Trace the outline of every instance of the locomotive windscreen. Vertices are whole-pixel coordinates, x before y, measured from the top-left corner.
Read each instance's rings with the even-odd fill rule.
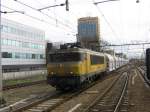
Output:
[[[83,54],[81,53],[72,52],[70,53],[59,53],[53,54],[49,54],[49,61],[50,63],[53,62],[51,63],[56,62],[67,62],[80,61],[83,59]]]

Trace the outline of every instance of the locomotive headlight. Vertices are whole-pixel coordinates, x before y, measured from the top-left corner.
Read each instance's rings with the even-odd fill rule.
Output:
[[[55,74],[53,73],[55,72],[51,72],[51,75]]]
[[[70,72],[70,74],[73,74],[73,72]]]

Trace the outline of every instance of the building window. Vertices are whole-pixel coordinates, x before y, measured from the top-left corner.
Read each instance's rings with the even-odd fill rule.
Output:
[[[40,54],[40,59],[44,59],[44,55]]]
[[[12,58],[12,53],[4,52],[2,54],[2,58]]]
[[[26,48],[39,49],[43,49],[46,47],[44,45],[36,44],[27,42],[23,42],[14,40],[6,39],[2,39],[1,44],[4,45],[14,46],[19,47]]]
[[[44,39],[44,35],[42,34],[29,32],[22,30],[12,27],[4,25],[1,25],[1,31],[6,33],[10,33],[22,36],[29,37],[30,37],[34,39],[38,39],[43,40]]]
[[[12,58],[15,58],[15,53],[12,53]]]
[[[2,58],[8,58],[21,59],[44,59],[44,57],[45,59],[44,54],[36,54],[24,53],[12,52],[14,53],[6,52],[2,52]]]
[[[7,41],[8,43],[7,39],[4,39],[3,43],[5,44],[3,45],[7,45]]]
[[[15,46],[19,47],[19,41],[16,41],[16,42]]]
[[[35,59],[35,54],[32,54],[32,59]]]
[[[2,29],[3,27],[2,31],[6,33],[8,32],[8,27],[4,25],[3,25]]]
[[[20,53],[15,53],[15,58],[19,59],[20,57]]]
[[[32,59],[32,55],[28,53],[26,53],[26,59]]]
[[[7,40],[8,44],[8,45],[12,45],[12,41],[11,40]]]
[[[43,58],[42,54],[39,54],[40,57],[38,58],[42,59]]]
[[[39,59],[39,55],[37,54],[35,54],[35,59]]]

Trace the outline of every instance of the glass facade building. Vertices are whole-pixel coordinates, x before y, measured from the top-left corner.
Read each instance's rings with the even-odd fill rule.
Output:
[[[100,36],[99,27],[99,21],[98,17],[82,17],[84,18],[79,18],[78,21],[78,36],[79,36],[81,41],[91,42],[92,41],[99,41]]]
[[[16,71],[18,72],[23,71],[38,70],[45,69],[45,62],[46,64],[45,57],[45,47],[46,43],[45,38],[45,32],[39,29],[34,28],[29,26],[18,23],[7,19],[2,18],[1,25],[1,35],[2,61],[2,65],[3,73],[8,72],[12,72]]]
[[[80,37],[93,37],[91,38],[96,37],[97,30],[95,29],[97,28],[96,23],[92,22],[90,23],[80,23],[78,26],[78,33]]]
[[[78,36],[77,41],[81,43],[81,46],[86,48],[91,49],[95,51],[100,51],[100,48],[96,47],[100,45],[100,27],[99,18],[97,17],[82,17],[84,18],[79,18],[78,21]]]

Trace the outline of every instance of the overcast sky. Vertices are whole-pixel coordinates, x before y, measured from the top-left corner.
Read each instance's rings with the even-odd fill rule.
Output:
[[[7,9],[11,8],[18,11],[24,11],[26,15],[17,13],[6,14],[2,14],[2,17],[22,23],[28,25],[44,30],[46,35],[46,39],[47,39],[53,42],[63,41],[64,42],[72,42],[76,40],[75,36],[77,32],[77,19],[81,17],[92,16],[98,16],[100,20],[100,33],[102,39],[114,44],[120,44],[140,41],[144,42],[148,42],[150,39],[150,12],[149,14],[150,6],[150,0],[138,0],[141,2],[137,3],[136,4],[136,0],[123,0],[104,3],[102,4],[94,5],[93,2],[98,2],[104,0],[69,0],[69,11],[65,11],[65,6],[61,7],[50,8],[42,11],[42,13],[39,12],[18,3],[13,0],[2,0],[2,11],[13,11],[9,9]],[[63,3],[66,1],[64,0],[17,0],[25,4],[37,9],[52,5]],[[134,47],[127,48],[129,53],[142,51],[141,47],[137,46],[136,47],[132,48]],[[47,14],[49,16],[47,16],[43,14]],[[36,18],[36,19],[33,19],[33,17]],[[5,6],[9,7],[7,8],[5,7]],[[32,16],[32,18],[30,17],[28,16]],[[38,20],[37,19],[40,19],[40,21]],[[122,48],[117,48],[120,49]]]

